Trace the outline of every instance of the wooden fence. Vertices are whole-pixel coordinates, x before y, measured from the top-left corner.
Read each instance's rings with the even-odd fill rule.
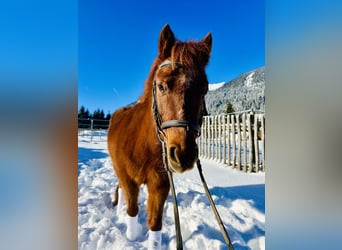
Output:
[[[215,116],[206,116],[203,118],[203,122],[201,130],[201,135],[198,140],[199,154],[202,158],[213,159],[228,165],[236,169],[248,172],[254,172],[265,171],[265,118],[264,114],[251,113],[232,114]]]

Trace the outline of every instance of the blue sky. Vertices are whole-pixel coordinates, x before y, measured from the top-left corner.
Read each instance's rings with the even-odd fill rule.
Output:
[[[92,112],[98,108],[103,109],[105,113],[112,112],[121,107],[136,101],[141,94],[152,63],[157,54],[158,39],[161,28],[168,23],[178,39],[183,40],[191,39],[200,40],[210,31],[213,36],[213,45],[211,57],[207,70],[208,81],[214,83],[231,80],[245,72],[265,65],[265,23],[264,12],[265,6],[263,0],[220,1],[216,0],[209,1],[187,0],[165,1],[142,1],[104,0],[100,1],[90,0],[81,0],[79,4],[78,85],[78,106],[83,105]]]

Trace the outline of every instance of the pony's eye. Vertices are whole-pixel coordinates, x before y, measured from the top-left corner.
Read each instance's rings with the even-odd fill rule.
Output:
[[[158,88],[161,93],[164,93],[166,90],[162,84],[158,84]]]

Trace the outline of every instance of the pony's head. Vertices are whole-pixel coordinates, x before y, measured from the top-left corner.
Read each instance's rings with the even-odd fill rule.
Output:
[[[205,68],[208,63],[210,55],[212,43],[212,37],[210,32],[200,41],[193,41],[181,42],[175,39],[175,37],[169,26],[165,25],[160,34],[158,50],[157,67],[153,81],[153,110],[158,130],[166,144],[168,161],[169,165],[173,171],[180,173],[192,168],[198,157],[198,148],[196,143],[196,139],[200,131],[200,126],[204,109],[204,97],[208,90],[208,80],[205,72]]]

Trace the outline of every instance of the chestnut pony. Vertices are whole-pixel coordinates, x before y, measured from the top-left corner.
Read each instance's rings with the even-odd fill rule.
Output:
[[[208,90],[208,82],[205,71],[210,55],[212,43],[212,37],[210,32],[200,41],[191,41],[182,42],[176,39],[169,25],[165,25],[161,31],[158,43],[158,55],[152,65],[151,70],[145,83],[143,93],[138,101],[134,105],[125,107],[118,110],[112,115],[108,133],[108,147],[114,169],[127,204],[127,213],[129,218],[137,218],[138,210],[138,196],[140,185],[146,184],[148,192],[147,208],[148,218],[147,222],[150,233],[162,230],[162,217],[164,204],[169,192],[170,185],[166,171],[163,164],[161,140],[165,141],[168,166],[173,172],[180,173],[192,169],[198,157],[198,148],[196,142],[204,108],[204,97]],[[133,240],[138,236],[131,233],[126,232],[128,238]],[[115,200],[112,204],[117,204],[117,191]],[[131,230],[127,224],[127,230]]]

